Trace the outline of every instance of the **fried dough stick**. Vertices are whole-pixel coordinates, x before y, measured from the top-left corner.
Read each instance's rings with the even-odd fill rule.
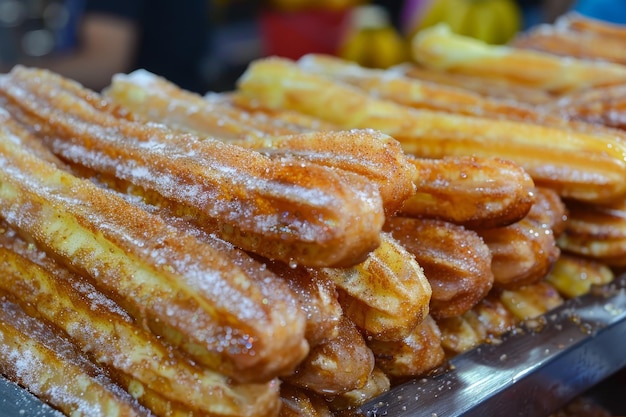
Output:
[[[614,267],[626,266],[626,199],[607,205],[596,205],[582,204],[571,201],[566,201],[566,205],[569,211],[569,216],[564,233],[558,239],[558,245],[566,252],[593,259]]]
[[[562,297],[554,286],[546,281],[542,281],[528,285],[512,290],[505,290],[500,293],[499,299],[504,305],[516,318],[519,321],[538,318],[540,316],[561,305],[564,301]]]
[[[442,345],[449,355],[453,356],[469,350],[482,343],[498,343],[501,336],[510,331],[518,324],[518,320],[502,303],[496,296],[496,292],[492,292],[469,311],[462,315],[435,320],[442,334]]]
[[[415,168],[408,162],[399,142],[388,136],[374,131],[359,131],[313,132],[297,134],[300,130],[283,128],[280,132],[276,132],[272,124],[266,130],[250,112],[209,102],[196,94],[182,90],[173,84],[155,75],[144,72],[135,72],[128,75],[116,74],[106,93],[114,102],[147,119],[166,124],[176,128],[205,135],[212,135],[225,141],[258,151],[273,158],[291,156],[321,165],[338,168],[364,176],[378,186],[386,213],[393,213],[414,190],[412,182]],[[232,118],[238,117],[236,125],[239,130],[250,129],[262,130],[263,134],[236,131],[218,117],[222,111]]]
[[[337,288],[334,282],[318,274],[312,273],[309,268],[299,266],[295,268],[281,262],[266,261],[267,268],[285,280],[294,293],[307,317],[305,336],[311,348],[338,336],[340,324],[344,313],[338,299]]]
[[[283,378],[288,383],[298,387],[307,389],[322,395],[329,396],[340,394],[363,387],[374,367],[374,357],[365,340],[353,322],[344,316],[339,323],[339,331],[337,336],[312,348],[309,354],[300,364],[293,374]]]
[[[343,59],[331,56],[318,54],[309,54],[304,56],[297,61],[298,66],[307,71],[333,78],[357,87],[372,95],[411,107],[444,111],[459,114],[510,119],[524,121],[539,121],[543,118],[542,114],[536,111],[529,105],[509,100],[494,99],[461,89],[412,78],[391,70],[371,69]]]
[[[151,391],[160,393],[169,402],[178,402],[207,416],[272,416],[278,405],[278,381],[261,384],[232,384],[229,378],[216,372],[195,366],[177,351],[166,347],[151,333],[137,326],[125,312],[80,277],[62,268],[40,251],[20,239],[11,231],[7,229],[0,237],[0,263],[3,272],[0,276],[0,290],[10,293],[28,314],[43,321],[53,323],[65,332],[79,349],[90,356],[98,365],[108,369],[113,379],[130,379]],[[136,396],[143,403],[143,396]]]
[[[391,383],[388,377],[379,367],[375,366],[368,378],[366,383],[363,387],[334,396],[325,398],[329,408],[335,412],[335,417],[344,416],[348,417],[355,415],[354,410],[368,401],[388,391],[391,387]]]
[[[407,217],[432,218],[447,221],[470,228],[488,228],[508,225],[525,217],[535,201],[534,191],[535,187],[531,177],[518,165],[510,161],[494,157],[485,158],[473,156],[456,156],[439,159],[419,158],[409,158],[418,170],[414,180],[417,190],[416,194],[405,200],[399,214]]]
[[[121,388],[113,383],[103,371],[95,366],[77,349],[66,340],[55,333],[50,326],[27,315],[18,305],[11,302],[4,295],[0,293],[0,368],[0,372],[14,382],[25,387],[36,396],[68,415],[90,417],[96,415],[104,415],[114,417],[153,416],[151,412],[138,404],[136,400]]]
[[[304,316],[285,284],[258,266],[256,276],[237,265],[230,257],[186,233],[165,224],[163,220],[88,182],[77,178],[36,157],[14,141],[11,131],[20,129],[6,117],[0,127],[0,160],[3,168],[0,172],[0,215],[13,227],[57,258],[65,265],[86,275],[105,293],[127,310],[137,321],[146,325],[170,343],[183,349],[198,362],[224,373],[240,381],[267,381],[280,374],[290,372],[309,351],[304,336]]]
[[[379,234],[384,218],[380,195],[375,186],[362,177],[292,158],[272,160],[256,152],[208,138],[201,140],[192,134],[180,134],[161,125],[139,123],[117,117],[98,109],[104,100],[95,93],[81,90],[86,99],[76,93],[77,84],[45,71],[17,67],[0,81],[0,95],[4,95],[10,110],[26,124],[42,127],[38,135],[46,138],[54,152],[76,164],[82,164],[92,169],[124,179],[153,192],[177,207],[181,216],[192,219],[208,231],[242,248],[269,258],[317,266],[351,265],[360,261],[379,244]]]
[[[345,315],[369,336],[384,340],[400,340],[409,334],[428,314],[432,291],[431,286],[422,268],[412,255],[388,233],[382,233],[380,246],[363,262],[351,268],[329,268],[309,269],[310,274],[334,282],[339,291],[339,300]]]
[[[326,399],[319,395],[309,391],[285,383],[281,385],[281,392],[282,408],[281,406],[279,417],[335,417],[328,407]]]
[[[466,155],[498,157],[516,162],[525,169],[537,185],[554,189],[562,196],[593,202],[619,199],[626,193],[626,151],[623,143],[605,134],[594,134],[513,121],[491,119],[409,108],[392,102],[375,98],[353,87],[301,69],[293,62],[276,57],[255,61],[239,80],[238,98],[249,103],[257,103],[259,107],[292,109],[333,122],[344,128],[374,128],[400,141],[406,153],[427,158]]]
[[[393,73],[419,80],[452,87],[481,95],[481,96],[521,103],[535,106],[551,102],[555,96],[551,93],[534,88],[522,86],[515,82],[502,79],[491,79],[476,75],[461,74],[429,68],[412,63],[406,63],[390,69]]]
[[[545,280],[556,288],[565,299],[577,297],[589,293],[593,285],[604,285],[614,281],[615,275],[610,267],[603,263],[592,259],[583,258],[578,256],[565,253],[560,255],[555,264],[546,277]]]
[[[492,254],[492,269],[494,277],[494,286],[500,288],[515,288],[537,282],[544,278],[561,254],[551,229],[529,218],[525,218],[506,227],[478,230],[477,232],[482,238]]]
[[[590,18],[575,12],[570,12],[561,16],[552,24],[539,25],[523,33],[511,42],[513,47],[537,50],[553,54],[593,60],[599,60],[621,64],[626,64],[626,55],[623,50],[623,46],[626,39],[626,29],[623,25],[613,24],[606,21]]]
[[[438,25],[419,32],[412,40],[411,45],[413,58],[421,65],[434,69],[484,77],[488,79],[501,79],[556,94],[561,94],[592,87],[621,84],[626,82],[626,66],[611,63],[564,57],[542,52],[523,49],[505,45],[489,45],[479,40],[453,33],[447,25]]]
[[[432,290],[432,294],[429,307],[430,315],[436,318],[456,316],[468,311],[490,291],[494,282],[494,274],[492,270],[492,255],[488,247],[476,232],[451,223],[439,220],[409,218],[405,217],[389,217],[384,227],[407,251],[411,253],[422,268]]]
[[[427,316],[406,338],[401,341],[390,342],[373,339],[367,340],[368,345],[373,351],[376,361],[376,365],[391,379],[419,376],[425,375],[439,367],[445,361],[445,354],[441,342],[441,333],[435,321],[431,316]]]

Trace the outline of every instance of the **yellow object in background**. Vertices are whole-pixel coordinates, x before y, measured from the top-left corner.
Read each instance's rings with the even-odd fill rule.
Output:
[[[351,12],[349,25],[344,40],[340,43],[337,55],[343,58],[355,62],[363,66],[373,68],[387,68],[406,61],[409,56],[409,46],[407,41],[392,24],[387,11],[382,7],[375,5],[367,5],[354,8]]]
[[[519,7],[514,0],[429,0],[427,5],[422,6],[413,26],[412,34],[424,29],[442,23],[446,23],[454,33],[475,38],[491,44],[504,44],[511,40],[520,30],[522,26],[522,15]]]

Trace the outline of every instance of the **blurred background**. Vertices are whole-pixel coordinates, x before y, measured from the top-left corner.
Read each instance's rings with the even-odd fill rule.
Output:
[[[538,24],[551,22],[569,9],[619,22],[624,16],[615,10],[626,6],[624,0],[578,0],[409,0],[399,1],[331,0],[270,0],[266,1],[220,0],[196,2],[190,1],[143,1],[37,0],[0,0],[0,70],[7,71],[17,63],[50,68],[76,79],[91,88],[98,89],[105,86],[111,72],[128,72],[141,66],[193,90],[201,92],[230,90],[250,61],[263,56],[278,55],[295,59],[309,52],[334,54],[356,61],[365,66],[385,68],[408,59],[407,46],[412,36],[422,28],[444,21],[456,32],[479,38],[490,43],[506,43],[520,31]],[[86,18],[94,13],[107,16],[95,29],[89,29]],[[115,23],[118,16],[122,24],[108,28],[104,24]]]

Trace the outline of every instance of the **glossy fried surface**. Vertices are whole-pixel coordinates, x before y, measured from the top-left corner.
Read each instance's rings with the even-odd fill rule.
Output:
[[[9,301],[4,294],[0,294],[0,337],[2,341],[0,345],[0,371],[11,380],[23,386],[27,386],[31,392],[68,415],[105,415],[115,417],[152,416],[151,412],[138,404],[133,397],[111,381],[103,370],[96,367],[77,349],[65,339],[56,334],[50,326],[25,314],[18,305]]]
[[[388,233],[382,233],[380,246],[363,262],[351,268],[323,268],[309,271],[314,274],[318,274],[325,279],[333,281],[339,290],[339,301],[346,316],[368,335],[384,340],[398,340],[404,338],[429,313],[432,291],[431,286],[422,267],[406,249]]]
[[[401,341],[387,342],[373,339],[368,341],[368,345],[372,350],[376,359],[376,365],[390,377],[404,377],[425,375],[442,364],[445,358],[445,354],[441,342],[441,333],[435,321],[431,316],[427,316],[422,323],[415,328],[411,334]]]
[[[565,202],[569,211],[569,216],[564,233],[558,238],[558,244],[564,251],[594,259],[612,266],[626,266],[626,200],[621,200],[614,203],[605,205],[588,205],[570,201]]]
[[[365,340],[354,324],[344,316],[339,323],[339,331],[337,336],[312,348],[309,354],[300,364],[293,374],[284,378],[290,384],[322,394],[331,396],[360,388],[364,386],[374,366],[374,357]]]
[[[158,392],[164,404],[183,403],[191,410],[213,416],[273,416],[278,404],[278,384],[276,380],[263,384],[233,384],[229,378],[216,372],[195,365],[179,352],[161,343],[155,335],[138,326],[125,311],[79,276],[64,269],[41,251],[18,238],[13,230],[3,227],[4,233],[0,234],[0,289],[8,293],[34,318],[52,323],[66,334],[74,345],[105,369],[118,381],[131,381],[144,387],[146,395],[135,395],[139,402],[151,408],[150,392]]]
[[[611,268],[604,263],[591,259],[587,259],[567,254],[561,254],[552,268],[545,278],[547,282],[554,286],[564,298],[571,298],[580,296],[589,293],[592,287],[607,284],[613,281],[615,275]]]
[[[9,103],[9,107],[23,122],[43,127],[37,134],[48,138],[48,144],[55,152],[72,161],[108,175],[116,176],[153,192],[177,208],[180,216],[195,220],[209,231],[238,246],[269,258],[320,266],[353,264],[361,260],[379,244],[378,238],[384,217],[380,195],[375,186],[365,179],[293,158],[270,159],[254,151],[207,138],[200,140],[197,136],[177,133],[161,125],[141,123],[115,116],[98,108],[104,99],[84,90],[77,91],[74,83],[45,71],[16,67],[0,84],[0,93]]]
[[[456,316],[462,314],[471,308],[489,292],[494,282],[494,274],[492,270],[492,256],[489,248],[476,232],[445,221],[399,217],[390,217],[384,228],[413,255],[422,268],[432,288],[432,295],[430,303],[430,314],[435,318]]]
[[[612,63],[557,56],[549,53],[524,49],[506,45],[490,45],[478,40],[453,33],[447,26],[439,25],[419,32],[411,41],[412,54],[419,64],[440,70],[456,72],[464,74],[475,75],[490,79],[501,79],[513,81],[521,85],[559,94],[591,87],[620,84],[626,81],[626,67]]]
[[[560,252],[553,233],[551,229],[530,218],[525,218],[517,222],[505,227],[489,229],[484,229],[477,231],[482,238],[492,254],[492,269],[494,277],[494,286],[501,288],[514,288],[540,281],[547,273],[558,258]]]
[[[438,159],[418,158],[409,159],[418,169],[414,180],[417,190],[416,194],[406,199],[400,211],[401,215],[409,217],[432,218],[443,220],[473,228],[488,228],[507,225],[523,218],[528,212],[535,201],[533,180],[520,166],[510,161],[497,158],[484,158],[473,156],[457,156]]]
[[[288,372],[306,355],[308,346],[304,338],[304,317],[286,284],[258,268],[255,276],[210,245],[166,224],[162,219],[84,180],[79,179],[36,157],[12,138],[11,131],[18,128],[6,118],[0,128],[0,158],[3,169],[0,174],[3,186],[0,192],[0,215],[22,235],[27,236],[69,268],[82,272],[99,288],[123,307],[137,320],[172,344],[183,349],[197,361],[241,380],[268,380],[281,373]]]
[[[626,148],[617,138],[604,134],[576,131],[553,126],[546,126],[509,120],[486,118],[453,114],[445,112],[411,108],[372,96],[354,87],[301,69],[294,63],[285,59],[271,58],[253,62],[240,79],[237,94],[247,100],[253,100],[261,108],[285,108],[302,112],[335,123],[344,128],[374,128],[397,139],[407,153],[426,158],[441,158],[445,156],[471,155],[509,159],[524,168],[532,178],[536,185],[551,188],[563,196],[594,202],[618,199],[626,193]]]
[[[261,152],[275,159],[289,156],[326,166],[338,168],[364,176],[378,186],[386,213],[393,213],[414,190],[411,180],[414,173],[414,167],[408,163],[400,145],[394,138],[370,130],[352,131],[314,131],[293,127],[289,124],[276,126],[280,119],[267,115],[263,118],[251,111],[206,100],[195,94],[187,92],[156,76],[144,71],[126,76],[117,75],[107,93],[115,102],[150,120],[200,134],[213,135],[219,139]]]

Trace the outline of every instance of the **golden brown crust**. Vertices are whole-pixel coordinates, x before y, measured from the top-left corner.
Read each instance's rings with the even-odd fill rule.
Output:
[[[519,85],[506,80],[492,79],[487,79],[481,76],[476,76],[442,71],[421,66],[416,63],[407,63],[391,69],[394,73],[398,73],[408,77],[424,81],[452,87],[475,93],[485,97],[491,97],[500,100],[504,100],[532,105],[539,105],[550,102],[554,99],[554,95],[545,91]]]
[[[182,90],[171,83],[149,73],[141,72],[127,76],[119,75],[114,78],[109,94],[116,102],[127,107],[132,111],[150,120],[204,135],[213,135],[219,139],[261,152],[277,159],[289,156],[326,166],[338,168],[364,176],[378,186],[386,213],[393,213],[414,190],[411,180],[414,172],[413,166],[408,163],[399,143],[390,137],[370,130],[352,131],[314,131],[302,133],[308,129],[295,128],[285,125],[276,126],[278,119],[272,114],[261,118],[258,112],[249,111],[206,100],[194,94]]]
[[[494,277],[494,286],[500,288],[515,288],[537,282],[543,279],[558,258],[560,251],[558,247],[552,229],[528,217],[506,227],[477,230],[492,254],[492,269]]]
[[[376,365],[391,378],[396,378],[426,375],[442,364],[445,359],[445,354],[441,342],[441,333],[435,321],[431,316],[427,316],[422,323],[415,328],[411,334],[401,341],[387,342],[374,339],[368,340],[368,345],[372,350],[376,359]]]
[[[378,237],[384,218],[380,196],[376,187],[363,178],[294,159],[273,160],[253,151],[206,138],[202,141],[192,135],[183,135],[154,124],[144,124],[118,118],[98,109],[72,91],[76,87],[71,82],[43,71],[15,68],[1,86],[2,93],[26,120],[42,127],[40,134],[48,137],[50,147],[66,158],[110,175],[115,175],[154,192],[180,209],[180,215],[200,221],[204,228],[243,248],[270,258],[320,266],[355,264],[379,244]],[[66,92],[64,84],[72,84]]]
[[[462,225],[468,228],[488,228],[508,225],[525,217],[536,199],[533,194],[534,183],[530,176],[518,165],[510,161],[497,158],[484,158],[473,156],[456,156],[439,159],[409,158],[418,170],[414,181],[418,190],[415,195],[408,198],[403,204],[400,214],[409,217],[432,218],[443,220]]]
[[[502,79],[525,86],[559,94],[591,87],[620,84],[626,82],[626,67],[612,63],[586,60],[569,57],[565,58],[553,54],[501,45],[489,45],[481,41],[453,33],[447,26],[439,25],[419,32],[412,40],[412,54],[419,64],[439,70],[479,76],[490,79]]]
[[[558,244],[564,251],[597,260],[612,266],[626,266],[626,199],[607,205],[594,205],[582,204],[571,201],[566,201],[569,215],[565,230],[558,240]]]
[[[293,109],[336,123],[344,128],[371,128],[379,130],[399,140],[405,152],[427,158],[439,158],[452,155],[496,156],[516,162],[530,174],[536,185],[555,189],[560,195],[587,201],[604,201],[621,198],[626,192],[626,166],[624,142],[604,133],[575,131],[553,126],[545,126],[508,120],[492,119],[411,108],[373,97],[351,86],[302,70],[294,63],[283,59],[273,58],[254,62],[240,79],[238,94],[249,100],[255,100],[260,107]]]
[[[0,128],[0,153],[4,169],[0,173],[3,185],[0,203],[0,215],[11,225],[49,252],[70,268],[84,273],[140,322],[165,338],[168,342],[184,349],[198,361],[242,380],[269,380],[278,374],[290,371],[307,354],[307,345],[304,339],[304,317],[285,284],[267,274],[253,275],[215,248],[165,224],[163,220],[88,182],[75,177],[38,158],[9,138],[14,125],[5,119]]]
[[[604,285],[613,281],[615,275],[611,268],[601,262],[594,260],[571,255],[565,253],[560,256],[553,267],[545,278],[547,282],[554,286],[564,298],[574,298],[589,293],[592,287],[598,285]]]
[[[546,281],[542,281],[511,290],[505,290],[500,293],[499,298],[505,307],[520,321],[536,318],[561,305],[564,301],[556,288]]]
[[[344,315],[339,324],[339,331],[337,336],[312,348],[309,354],[300,364],[292,375],[284,377],[287,382],[298,387],[304,388],[320,394],[330,396],[361,388],[365,385],[374,365],[374,357],[365,340],[354,324]]]
[[[416,258],[432,288],[432,295],[430,303],[430,314],[436,318],[456,316],[468,311],[488,293],[494,282],[494,275],[492,271],[492,256],[488,247],[477,233],[464,227],[440,220],[420,219],[401,217],[392,217],[387,219],[385,229]]]
[[[103,370],[95,366],[77,349],[65,339],[56,334],[50,326],[29,316],[16,304],[9,301],[4,294],[0,294],[0,364],[0,373],[18,384],[29,388],[30,392],[47,402],[68,415],[93,415],[97,413],[114,417],[153,416],[150,411],[139,405],[133,397],[111,381]]]
[[[67,334],[72,343],[100,366],[108,370],[110,375],[125,386],[131,383],[142,388],[136,396],[141,403],[152,409],[156,406],[164,407],[169,403],[182,403],[188,409],[214,416],[271,416],[278,405],[277,381],[261,384],[232,384],[229,378],[216,372],[194,365],[179,352],[162,344],[155,335],[136,325],[133,321],[119,306],[99,292],[81,277],[63,269],[43,253],[20,239],[9,228],[2,228],[6,231],[0,235],[0,290],[10,293],[28,314],[38,319],[52,323]],[[152,393],[159,393],[160,404],[150,405]]]
[[[333,281],[339,290],[339,300],[345,314],[362,330],[368,335],[384,340],[398,340],[403,338],[428,314],[432,291],[424,271],[411,254],[388,233],[382,233],[380,246],[370,254],[365,261],[351,268],[330,268],[310,269],[311,273]]]

